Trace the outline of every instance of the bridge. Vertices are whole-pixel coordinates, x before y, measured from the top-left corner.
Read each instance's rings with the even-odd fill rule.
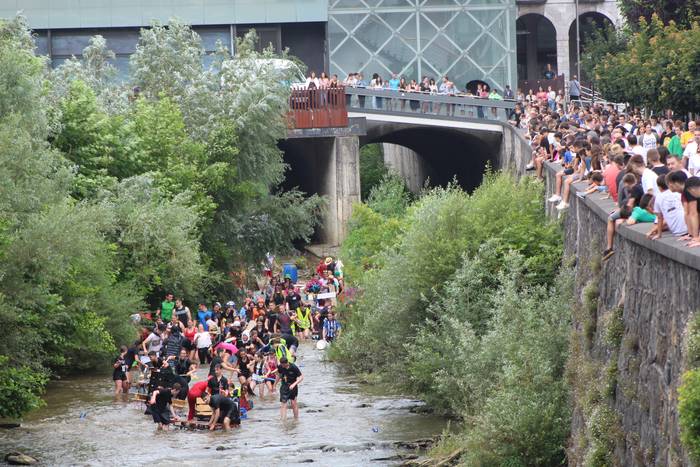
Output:
[[[346,233],[346,225],[354,203],[360,201],[359,150],[366,144],[383,143],[384,163],[404,178],[412,191],[418,192],[429,178],[431,185],[443,185],[455,179],[468,191],[480,185],[486,167],[503,168],[515,162],[517,171],[523,170],[530,153],[528,142],[506,121],[516,102],[511,100],[494,100],[461,95],[450,95],[348,87],[323,90],[292,90],[288,120],[288,139],[280,143],[290,168],[285,185],[289,188],[295,186],[308,193],[316,193],[326,196],[329,202],[318,240],[329,245],[339,245]]]

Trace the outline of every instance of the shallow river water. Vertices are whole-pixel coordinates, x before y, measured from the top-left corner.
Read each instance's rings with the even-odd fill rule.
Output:
[[[279,418],[278,394],[264,401],[254,397],[255,407],[237,429],[227,433],[175,429],[167,432],[157,432],[151,418],[143,414],[144,406],[136,402],[115,402],[110,375],[77,377],[52,383],[46,395],[47,406],[27,416],[20,429],[0,429],[0,453],[16,450],[37,457],[44,465],[142,465],[146,464],[208,466],[239,464],[247,466],[298,465],[358,466],[363,465],[394,465],[400,462],[390,459],[400,453],[394,443],[434,436],[443,430],[445,423],[440,417],[414,413],[410,409],[420,406],[420,402],[395,396],[379,395],[377,390],[340,375],[334,365],[323,361],[324,352],[316,350],[311,344],[302,344],[297,362],[305,377],[299,391],[300,419],[296,422],[291,419],[284,424]]]

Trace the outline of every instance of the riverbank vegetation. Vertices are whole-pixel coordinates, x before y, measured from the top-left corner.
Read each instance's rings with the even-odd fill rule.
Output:
[[[350,280],[361,289],[360,299],[346,310],[346,331],[333,348],[333,356],[354,371],[374,373],[425,399],[435,410],[463,419],[464,431],[446,436],[437,452],[453,452],[452,447],[459,446],[461,460],[471,465],[555,465],[564,462],[566,441],[570,427],[570,411],[564,374],[569,336],[572,277],[568,270],[560,270],[562,242],[560,228],[546,220],[542,206],[543,186],[529,177],[518,181],[506,174],[489,174],[471,196],[455,185],[429,190],[408,206],[405,193],[396,189],[376,188],[367,203],[356,206],[343,252]],[[398,207],[380,213],[373,205]],[[390,177],[384,184],[397,184]]]
[[[111,63],[115,57],[101,37],[92,38],[81,59],[69,59],[53,71],[44,58],[35,55],[33,39],[23,19],[0,22],[0,282],[0,329],[5,330],[0,346],[0,417],[16,417],[40,404],[39,396],[49,375],[92,368],[114,352],[116,344],[129,343],[135,337],[128,316],[157,303],[166,290],[193,300],[232,294],[235,288],[228,273],[259,263],[263,255],[291,249],[293,241],[311,236],[323,201],[296,191],[278,191],[286,169],[276,142],[286,134],[285,116],[289,92],[283,71],[273,65],[271,52],[256,53],[253,33],[237,42],[235,66],[220,65],[230,56],[223,46],[212,58],[211,68],[202,68],[204,52],[200,38],[187,25],[176,22],[143,30],[131,64],[131,82],[121,84]]]

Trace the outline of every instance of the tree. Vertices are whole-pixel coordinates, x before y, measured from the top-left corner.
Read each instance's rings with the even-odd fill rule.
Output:
[[[622,14],[633,28],[637,28],[640,23],[640,17],[649,22],[655,14],[665,25],[673,21],[682,28],[688,27],[694,19],[700,16],[700,3],[695,1],[679,0],[618,0],[618,5]]]

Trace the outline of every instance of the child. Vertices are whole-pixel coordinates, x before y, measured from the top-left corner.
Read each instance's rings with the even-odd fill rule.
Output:
[[[585,191],[576,193],[577,197],[583,199],[588,195],[597,192],[606,192],[607,188],[603,183],[603,174],[596,171],[591,174],[590,179],[590,183],[588,187]]]

